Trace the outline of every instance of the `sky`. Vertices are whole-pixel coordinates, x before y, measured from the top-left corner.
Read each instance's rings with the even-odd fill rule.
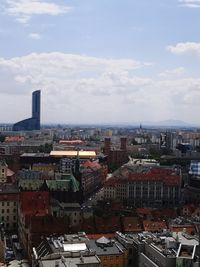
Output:
[[[90,124],[155,122],[167,120],[179,120],[194,124],[200,125],[200,78],[199,74],[200,66],[200,0],[35,0],[0,0],[0,122],[12,123],[31,116],[31,93],[35,90],[41,89],[42,99],[42,123],[71,123]]]

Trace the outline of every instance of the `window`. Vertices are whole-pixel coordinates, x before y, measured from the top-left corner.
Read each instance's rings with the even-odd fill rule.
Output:
[[[2,206],[4,206],[4,202],[2,202]]]
[[[4,213],[4,209],[3,208],[1,212]]]
[[[9,213],[9,211],[11,210],[7,209],[7,213]]]
[[[10,202],[7,202],[7,206],[11,205],[10,204]]]

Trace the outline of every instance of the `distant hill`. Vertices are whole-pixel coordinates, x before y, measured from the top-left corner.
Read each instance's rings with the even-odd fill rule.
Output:
[[[170,126],[168,127],[173,126],[173,127],[176,126],[187,127],[191,127],[191,124],[188,123],[180,120],[166,120],[158,122],[157,121],[156,125],[161,126]]]

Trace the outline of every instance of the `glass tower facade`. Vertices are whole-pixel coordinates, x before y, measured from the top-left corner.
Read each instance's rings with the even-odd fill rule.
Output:
[[[41,91],[39,90],[32,92],[32,117],[18,122],[13,125],[13,131],[27,131],[36,130],[40,130],[40,103]]]

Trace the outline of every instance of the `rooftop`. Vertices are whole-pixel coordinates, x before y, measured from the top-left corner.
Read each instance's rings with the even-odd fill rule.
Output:
[[[96,240],[91,240],[87,241],[87,243],[88,247],[95,251],[98,256],[107,255],[120,255],[124,252],[125,248],[119,242],[114,239],[108,239],[105,237],[101,237],[100,239]]]
[[[85,265],[84,266],[88,264],[89,266],[92,264],[99,264],[100,266],[100,261],[99,259],[96,255],[92,256],[82,256],[82,255],[79,257],[62,257],[62,256],[58,259],[45,260],[41,260],[42,264],[43,267],[56,267],[54,266],[64,267],[68,266],[72,267],[76,267],[81,265]]]
[[[126,164],[114,172],[111,178],[106,183],[106,185],[113,186],[117,183],[119,182],[120,183],[125,182],[123,183],[134,181],[132,182],[143,181],[155,181],[163,183],[168,186],[181,186],[181,182],[182,180],[181,176],[177,174],[179,172],[174,169],[175,168],[151,167],[147,166],[133,165]]]
[[[194,257],[196,246],[194,245],[180,244],[177,255],[177,257],[191,259],[195,258]]]
[[[79,155],[80,159],[82,157],[88,158],[92,158],[96,157],[96,152],[94,151],[51,151],[50,154],[50,156],[55,157],[78,157]]]
[[[49,153],[24,153],[19,157],[49,157]]]
[[[167,226],[165,221],[156,221],[144,220],[143,222],[143,226],[145,231],[154,232],[158,232],[164,230],[162,229],[167,229]]]
[[[123,217],[122,224],[123,224],[123,228],[124,232],[140,232],[142,231],[142,227],[138,218],[136,217]]]

